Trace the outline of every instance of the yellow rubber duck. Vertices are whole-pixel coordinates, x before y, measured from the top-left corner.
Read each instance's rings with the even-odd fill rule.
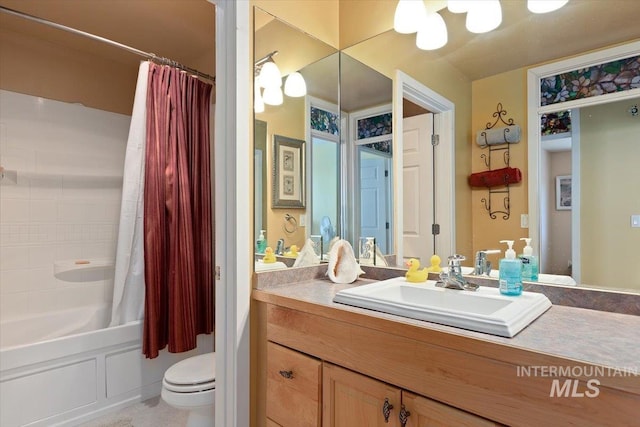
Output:
[[[430,262],[431,266],[427,267],[427,272],[438,273],[442,271],[441,266],[440,268],[441,259],[438,255],[434,255],[430,258]]]
[[[408,282],[417,283],[425,282],[427,280],[428,274],[427,268],[423,268],[423,269],[419,271],[420,263],[416,258],[411,258],[406,264],[409,268],[406,274],[406,278]]]
[[[297,245],[291,245],[288,252],[285,252],[284,256],[289,257],[296,258],[298,255],[298,249]]]
[[[265,254],[262,260],[264,264],[265,263],[274,263],[276,262],[276,258],[272,248],[268,246],[265,250]]]

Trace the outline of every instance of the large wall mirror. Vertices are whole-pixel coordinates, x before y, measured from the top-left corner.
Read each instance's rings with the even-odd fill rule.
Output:
[[[499,30],[483,35],[471,35],[464,28],[464,16],[441,11],[449,29],[449,45],[437,51],[421,51],[415,47],[415,36],[403,35],[388,31],[336,52],[334,97],[330,98],[309,92],[310,98],[326,101],[325,108],[335,107],[343,125],[360,112],[378,114],[388,104],[397,105],[392,96],[366,104],[364,95],[358,95],[363,102],[351,111],[342,109],[353,83],[341,68],[352,60],[360,68],[381,76],[390,82],[379,87],[390,87],[396,71],[400,70],[455,104],[455,134],[451,142],[455,147],[455,158],[451,173],[456,180],[451,192],[455,207],[454,250],[467,256],[467,265],[471,265],[475,250],[499,248],[498,241],[505,238],[516,239],[534,233],[534,251],[542,251],[543,273],[574,276],[580,285],[640,292],[640,279],[628,259],[629,268],[620,267],[622,277],[611,280],[607,273],[612,267],[600,266],[601,276],[576,271],[576,264],[594,266],[595,262],[582,260],[587,250],[618,255],[620,239],[638,238],[637,228],[631,228],[631,214],[640,214],[640,208],[636,205],[622,209],[611,203],[588,207],[585,201],[580,210],[555,210],[556,177],[577,173],[579,166],[575,164],[572,170],[561,171],[550,164],[546,172],[530,172],[529,147],[533,146],[533,137],[525,136],[512,155],[526,177],[511,199],[511,217],[508,221],[491,219],[480,205],[482,194],[468,187],[467,178],[477,167],[481,153],[474,143],[476,131],[489,120],[498,100],[505,103],[505,107],[524,129],[539,128],[538,119],[529,119],[527,112],[527,70],[532,67],[639,39],[640,29],[633,21],[638,11],[633,1],[599,2],[570,1],[563,9],[548,15],[531,15],[523,2],[502,2],[504,20]],[[320,234],[321,219],[328,215],[334,233],[355,242],[362,235],[362,191],[358,190],[363,172],[356,164],[383,163],[386,156],[353,143],[343,150],[330,145],[330,155],[339,159],[341,167],[336,169],[324,168],[338,183],[337,195],[329,194],[336,205],[310,200],[304,212],[305,229],[301,236]],[[543,222],[550,224],[552,215],[570,215],[575,220],[598,211],[597,223],[618,222],[625,225],[622,234],[606,233],[582,238],[582,250],[557,254],[561,248],[572,247],[571,236],[565,237],[565,243],[536,242],[538,231],[520,227],[522,215],[530,215],[533,228]],[[629,112],[638,99],[627,99],[607,106],[618,109],[617,117],[625,120],[631,134],[637,134],[640,121]],[[608,181],[611,171],[602,164],[598,168],[597,179],[583,162],[580,181],[582,188]],[[282,234],[283,211],[267,233],[270,245],[275,245]],[[405,218],[398,218],[398,195],[391,194],[389,213],[391,228]],[[257,113],[256,118],[267,123],[266,141],[267,147],[276,127],[267,115]],[[261,29],[256,26],[256,59],[279,47],[271,45],[258,49]],[[636,163],[639,155],[617,144],[615,152]],[[388,236],[388,253],[393,253],[398,240],[398,233],[393,231]],[[313,186],[313,176],[318,165],[308,160],[307,185]],[[318,202],[330,207],[337,215],[312,212]],[[572,116],[596,115],[586,103]],[[620,140],[607,132],[594,138],[609,142]],[[632,188],[627,178],[626,184],[610,182],[609,187]],[[545,148],[537,146],[541,157],[551,156]],[[343,143],[354,136],[341,133],[338,138]],[[393,178],[397,165],[392,161],[388,174]],[[263,174],[268,181],[270,165],[264,163]],[[586,21],[591,29],[586,36],[582,30]],[[637,258],[637,250],[623,249],[627,253]],[[561,233],[549,229],[548,233],[559,239]],[[333,189],[336,181],[322,179]],[[299,30],[296,37],[310,37]],[[558,157],[572,157],[570,150]],[[555,224],[565,232],[568,226]],[[537,205],[527,202],[533,199],[540,201]],[[522,243],[515,248],[521,253]],[[444,258],[451,253],[438,253]],[[287,212],[297,216],[303,212]],[[617,199],[638,199],[622,196]],[[499,255],[492,260],[497,264]],[[602,128],[598,123],[591,127]],[[288,238],[287,246],[294,241]]]

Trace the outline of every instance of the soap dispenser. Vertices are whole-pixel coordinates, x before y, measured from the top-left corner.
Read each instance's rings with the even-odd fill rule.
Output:
[[[505,253],[505,257],[499,261],[499,287],[500,293],[504,295],[515,296],[522,294],[522,261],[516,257],[516,253],[512,248],[514,241],[510,240],[501,240],[500,243],[505,243],[509,246]]]
[[[261,254],[265,253],[266,245],[267,247],[267,242],[264,235],[265,231],[266,230],[261,230],[258,238],[256,242],[256,252],[260,254]]]
[[[530,245],[532,238],[522,238],[519,240],[523,240],[526,242],[526,246],[524,247],[523,252],[519,257],[522,262],[522,279],[528,281],[538,281],[539,265],[538,258],[533,255],[533,250]]]

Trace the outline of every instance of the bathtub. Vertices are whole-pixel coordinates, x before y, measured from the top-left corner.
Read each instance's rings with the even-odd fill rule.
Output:
[[[148,360],[141,354],[142,322],[132,322],[121,326],[103,329],[110,315],[110,308],[106,306],[92,306],[18,319],[0,324],[0,427],[27,426],[33,427],[74,426],[160,394],[162,378],[166,369],[174,363],[189,356],[213,351],[213,335],[202,335],[198,337],[198,348],[187,353],[173,354],[163,351],[157,359]]]

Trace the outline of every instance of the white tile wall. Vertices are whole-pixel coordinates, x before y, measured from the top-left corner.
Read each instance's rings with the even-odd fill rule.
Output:
[[[0,320],[46,311],[112,300],[113,272],[101,272],[74,276],[74,282],[54,277],[53,263],[58,260],[97,258],[114,259],[117,235],[124,159],[130,117],[70,104],[0,90],[0,163],[5,169],[18,171],[17,183],[0,182]]]

